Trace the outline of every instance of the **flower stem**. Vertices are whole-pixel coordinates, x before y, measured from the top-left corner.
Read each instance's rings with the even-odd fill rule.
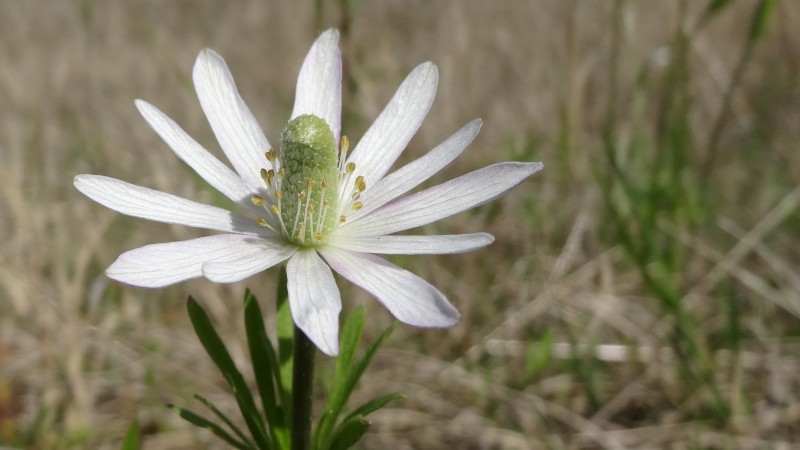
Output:
[[[303,332],[295,325],[294,334],[293,363],[293,378],[291,448],[293,450],[309,450],[311,439],[311,418],[313,382],[315,355],[315,347]]]

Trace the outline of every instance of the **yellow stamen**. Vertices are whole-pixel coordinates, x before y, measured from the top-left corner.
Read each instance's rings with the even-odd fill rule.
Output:
[[[251,201],[254,205],[259,206],[264,206],[265,202],[263,198],[261,196],[257,195],[253,195],[251,198]]]

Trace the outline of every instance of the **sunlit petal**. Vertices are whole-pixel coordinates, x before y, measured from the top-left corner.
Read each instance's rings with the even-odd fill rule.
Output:
[[[260,239],[252,236],[233,234],[224,234],[183,241],[153,244],[125,252],[106,270],[106,275],[114,280],[140,287],[157,288],[202,276],[201,266],[206,262],[230,260],[233,256],[241,253]]]
[[[391,202],[358,220],[354,220],[343,225],[347,235],[385,235],[427,224],[479,205],[495,198],[518,184],[543,167],[541,163],[527,163],[507,162],[486,167],[425,190]]]
[[[306,114],[312,114],[325,120],[333,132],[335,142],[339,142],[341,123],[341,84],[342,80],[341,63],[341,53],[338,47],[339,32],[332,29],[324,32],[316,40],[303,63],[297,82],[295,102],[291,118]]]
[[[202,204],[159,191],[135,185],[104,176],[83,174],[74,178],[74,186],[85,195],[105,206],[123,214],[155,221],[213,230],[264,235],[270,233],[267,229],[258,227],[254,221],[220,208]]]
[[[236,282],[268,269],[284,261],[296,252],[296,248],[287,245],[281,240],[261,238],[257,239],[244,240],[235,253],[230,253],[227,257],[210,261],[202,265],[202,272],[205,277],[214,282],[223,283]]]
[[[424,156],[412,162],[393,172],[379,181],[376,185],[365,191],[362,197],[362,201],[365,206],[351,215],[349,220],[354,220],[365,215],[392,200],[404,194],[432,176],[458,157],[474,139],[480,129],[482,123],[479,118],[470,122],[441,144],[434,148]]]
[[[321,252],[328,264],[340,275],[374,295],[398,320],[410,325],[422,327],[451,327],[459,321],[459,313],[440,291],[421,278],[375,255],[351,252],[328,247]]]
[[[332,245],[339,248],[356,252],[386,254],[449,254],[466,252],[478,249],[490,244],[494,241],[494,237],[486,233],[472,233],[474,234],[420,236],[410,235],[368,236],[347,236],[339,238]]]
[[[249,199],[254,192],[243,182],[241,178],[211,154],[186,133],[172,120],[156,108],[144,101],[138,99],[135,103],[140,112],[150,126],[154,129],[176,154],[179,158],[185,162],[213,187],[232,200],[248,208],[252,206]]]
[[[356,146],[348,160],[355,163],[357,172],[364,177],[368,186],[374,184],[386,174],[418,129],[427,114],[435,96],[438,79],[438,71],[434,64],[427,62],[417,67],[410,73],[386,107]]]
[[[261,168],[269,168],[269,164],[264,155],[270,146],[255,118],[240,96],[233,79],[224,60],[211,49],[201,51],[196,61],[193,72],[193,79],[200,103],[222,149],[234,168],[251,189],[255,190],[263,185],[259,172]]]
[[[289,261],[287,265],[287,271],[289,299],[293,319],[297,325],[316,346],[325,353],[332,356],[338,354],[338,318],[341,308],[341,302],[340,293],[330,269],[322,260],[314,250],[304,250],[296,253]]]

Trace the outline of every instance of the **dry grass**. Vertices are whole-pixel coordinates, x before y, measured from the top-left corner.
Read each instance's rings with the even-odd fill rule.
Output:
[[[208,433],[193,430],[163,406],[170,401],[191,405],[191,394],[202,393],[231,409],[223,382],[196,341],[183,308],[188,293],[202,300],[242,364],[246,359],[239,300],[246,284],[270,311],[273,272],[228,287],[197,280],[154,292],[111,283],[101,274],[119,253],[141,245],[200,236],[200,231],[122,218],[79,195],[71,186],[75,173],[100,173],[202,201],[215,201],[210,191],[197,181],[137,115],[132,100],[140,97],[157,105],[212,151],[219,151],[194,95],[189,77],[194,58],[202,47],[212,47],[227,59],[242,94],[273,141],[290,113],[298,64],[321,26],[346,26],[342,44],[346,60],[345,131],[356,142],[408,71],[426,59],[439,64],[440,86],[432,112],[403,158],[416,158],[474,117],[483,117],[485,127],[466,155],[436,177],[439,181],[503,159],[543,160],[547,168],[498,203],[429,227],[436,232],[490,231],[499,239],[490,249],[458,257],[404,258],[397,261],[439,286],[462,310],[462,324],[447,332],[400,328],[366,376],[355,400],[401,388],[410,399],[376,415],[364,448],[753,448],[790,448],[800,444],[800,359],[799,184],[800,98],[800,3],[781,2],[763,40],[756,45],[722,130],[718,156],[706,181],[713,207],[696,226],[667,223],[650,232],[678,243],[688,255],[679,273],[683,305],[713,363],[713,382],[731,411],[727,417],[711,412],[708,389],[688,379],[670,335],[674,320],[658,303],[610,230],[600,184],[606,174],[602,140],[610,105],[616,105],[616,139],[628,143],[656,133],[674,29],[682,24],[691,30],[706,3],[692,0],[682,20],[678,0],[626,2],[572,1],[409,1],[361,2],[347,15],[330,2],[319,12],[309,2],[273,1],[71,2],[42,0],[0,2],[0,236],[0,325],[0,445],[40,449],[116,448],[133,418],[143,423],[144,449],[222,448]],[[691,168],[708,159],[707,142],[744,43],[755,1],[740,1],[718,14],[692,38],[690,53]],[[342,284],[347,309],[364,302],[368,307],[370,337],[391,321],[388,314],[360,290]],[[535,343],[553,352],[539,371],[529,371]]]

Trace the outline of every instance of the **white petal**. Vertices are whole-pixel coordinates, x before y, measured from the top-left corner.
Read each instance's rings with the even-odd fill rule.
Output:
[[[211,281],[218,283],[227,283],[236,282],[268,269],[286,260],[296,252],[296,248],[287,244],[281,239],[271,239],[258,238],[245,241],[235,253],[231,253],[228,257],[214,260],[202,265],[202,274]]]
[[[239,176],[232,171],[206,150],[167,116],[155,107],[142,100],[136,100],[135,104],[142,115],[148,123],[171,148],[181,160],[185,162],[213,187],[232,200],[248,208],[253,207],[250,198],[254,191],[248,188]]]
[[[347,217],[351,221],[363,216],[412,189],[432,176],[458,157],[474,139],[480,129],[482,123],[479,118],[470,122],[442,143],[423,156],[388,175],[362,194],[362,201],[364,208],[352,213]]]
[[[74,184],[78,190],[98,203],[123,214],[155,221],[228,232],[268,235],[272,232],[256,225],[255,221],[223,209],[191,201],[169,194],[135,185],[104,176],[83,174],[75,177]]]
[[[312,114],[325,120],[333,132],[335,141],[338,145],[340,137],[341,119],[341,85],[342,81],[341,62],[341,53],[338,47],[339,34],[337,30],[331,29],[321,34],[314,43],[304,61],[298,77],[295,102],[291,118],[306,114]]]
[[[340,275],[374,295],[397,319],[407,324],[420,327],[451,327],[459,321],[459,313],[435,287],[417,276],[374,255],[353,252],[327,247],[320,252],[330,266]]]
[[[222,58],[211,49],[201,51],[194,66],[193,77],[196,91],[202,107],[222,149],[239,175],[251,189],[256,190],[264,184],[259,175],[261,167],[269,169],[270,165],[265,156],[265,152],[269,150],[270,146],[255,118],[240,96],[227,66]]]
[[[385,254],[446,254],[461,253],[474,250],[491,244],[495,239],[492,235],[485,233],[475,233],[473,234],[418,236],[410,235],[368,236],[347,236],[336,239],[331,245],[344,249],[357,252]]]
[[[444,183],[389,203],[362,218],[345,223],[339,230],[344,235],[359,235],[372,236],[389,234],[427,224],[460,212],[491,200],[515,186],[543,167],[541,163],[528,163],[508,162],[493,165],[480,169]]]
[[[115,280],[136,286],[152,288],[162,287],[190,279],[202,276],[202,266],[205,262],[228,259],[260,238],[252,236],[235,234],[224,234],[183,241],[149,245],[123,253],[106,271],[106,275]]]
[[[367,186],[377,183],[388,171],[405,148],[422,123],[433,101],[438,81],[438,71],[434,64],[428,62],[420,65],[409,74],[387,106],[355,147],[347,162],[355,162],[357,174],[364,176]]]
[[[341,302],[340,293],[330,269],[313,250],[300,250],[289,261],[287,265],[287,272],[289,300],[293,318],[295,323],[318,348],[325,353],[332,356],[338,354],[339,347],[338,340],[338,318],[341,308]]]

